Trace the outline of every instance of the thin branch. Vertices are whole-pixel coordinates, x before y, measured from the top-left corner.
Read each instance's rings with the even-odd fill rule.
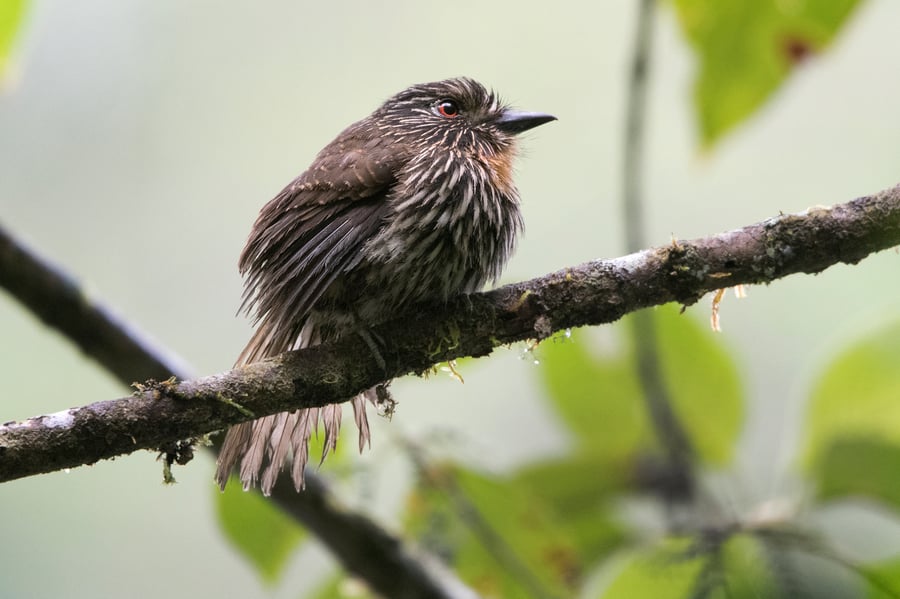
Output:
[[[467,587],[434,556],[421,552],[414,552],[399,538],[390,534],[366,516],[348,510],[341,505],[335,496],[326,490],[322,477],[312,477],[307,471],[305,491],[297,493],[288,477],[275,486],[270,497],[289,514],[301,522],[323,542],[341,561],[349,572],[363,580],[381,596],[402,599],[478,599],[478,595]]]
[[[152,386],[127,398],[101,402],[0,427],[0,482],[89,463],[142,449],[152,449],[178,439],[194,437],[243,421],[278,412],[341,402],[378,382],[412,373],[422,373],[438,363],[466,356],[485,356],[499,346],[527,339],[544,338],[562,329],[613,322],[630,311],[674,301],[690,305],[711,290],[736,284],[767,283],[794,273],[817,273],[836,263],[855,263],[874,252],[900,244],[900,185],[882,192],[829,208],[814,208],[800,214],[781,216],[715,236],[642,251],[617,259],[591,262],[485,293],[456,298],[444,305],[417,306],[392,321],[373,328],[373,335],[384,340],[382,370],[365,343],[353,336],[331,343],[285,354],[235,370],[190,381]]]
[[[181,379],[192,379],[188,366],[97,301],[87,296],[80,287],[62,268],[39,256],[0,227],[0,284],[47,325],[59,331],[125,385],[150,378],[164,380],[173,375]],[[318,475],[307,471],[305,493],[295,493],[289,476],[285,475],[270,499],[284,511],[313,532],[349,573],[366,581],[368,586],[383,596],[406,598],[473,599],[478,597],[450,573],[426,566],[427,556],[415,554],[398,538],[390,534],[366,517],[343,508]],[[0,461],[5,461],[5,445],[0,441]]]
[[[183,378],[191,378],[189,366],[121,318],[110,309],[87,295],[82,286],[57,265],[40,256],[0,226],[0,285],[49,327],[59,331],[125,385],[151,378],[163,380],[173,375]]]
[[[634,37],[626,100],[625,134],[623,140],[623,190],[622,203],[625,234],[626,251],[635,252],[646,246],[643,206],[642,180],[644,169],[644,135],[646,120],[646,101],[653,36],[652,29],[655,11],[656,0],[640,0]]]
[[[655,489],[660,496],[669,503],[687,500],[693,496],[696,485],[692,444],[673,407],[673,401],[663,375],[654,314],[645,311],[635,314],[629,332],[635,349],[637,374],[650,422],[664,452],[668,472],[664,484]],[[627,251],[634,252],[645,246],[644,204],[642,182],[644,175],[644,146],[647,115],[646,102],[651,62],[653,34],[656,0],[641,0],[639,4],[626,104],[626,127],[623,142],[623,217]]]
[[[424,450],[411,442],[407,444],[407,453],[414,465],[420,479],[427,485],[441,492],[446,496],[459,519],[496,563],[501,568],[525,590],[528,596],[534,599],[554,599],[554,595],[547,589],[539,578],[519,556],[472,500],[467,495],[461,486],[454,471],[430,464],[424,456]]]

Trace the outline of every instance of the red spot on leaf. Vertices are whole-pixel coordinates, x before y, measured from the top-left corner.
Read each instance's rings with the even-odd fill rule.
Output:
[[[811,42],[806,38],[796,34],[788,34],[781,39],[780,46],[780,50],[787,61],[792,66],[800,63],[807,59],[815,50]]]

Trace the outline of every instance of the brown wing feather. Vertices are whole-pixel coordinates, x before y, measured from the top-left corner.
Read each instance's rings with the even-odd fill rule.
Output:
[[[360,138],[360,130],[371,132],[372,128],[357,124],[348,128],[321,152],[309,168],[286,187],[262,209],[238,264],[246,279],[242,309],[253,313],[260,329],[242,355],[242,362],[283,352],[292,347],[311,309],[335,279],[358,264],[363,246],[380,228],[387,210],[387,197],[402,158],[385,138],[377,137]]]
[[[394,182],[393,176],[402,157],[382,138],[359,139],[359,123],[349,128],[319,154],[309,169],[291,183],[262,209],[240,258],[239,266],[246,279],[242,309],[254,313],[257,329],[238,359],[238,366],[292,349],[318,343],[318,333],[306,326],[310,311],[335,279],[358,265],[364,244],[381,228],[387,208],[386,199]],[[301,410],[292,413],[276,414],[232,427],[227,434],[220,453],[216,479],[223,488],[234,465],[241,460],[241,477],[245,487],[257,482],[264,462],[268,457],[268,464],[262,473],[262,490],[268,494],[290,450],[294,453],[293,478],[298,489],[303,483],[303,470],[308,458],[308,440],[318,421],[319,410]],[[336,442],[340,421],[340,406],[332,406],[323,413],[326,431],[326,450]],[[368,424],[365,420],[365,393],[352,400],[360,429],[360,446],[368,437]]]

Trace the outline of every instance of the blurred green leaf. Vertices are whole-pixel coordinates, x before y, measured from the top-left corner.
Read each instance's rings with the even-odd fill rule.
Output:
[[[595,355],[589,351],[588,337],[579,332],[566,341],[548,342],[541,346],[541,374],[550,399],[564,420],[586,448],[585,452],[615,462],[628,460],[640,452],[654,447],[654,441],[644,409],[633,363],[633,349],[627,345],[611,355]],[[662,369],[676,411],[700,457],[710,464],[722,465],[730,462],[742,421],[742,394],[735,364],[715,334],[680,312],[676,306],[664,306],[653,313],[657,327]],[[616,326],[616,331],[622,333],[622,326]]]
[[[725,544],[722,551],[721,572],[725,577],[726,587],[721,588],[722,593],[710,596],[735,599],[766,597],[785,597],[789,595],[776,579],[781,574],[772,570],[772,555],[767,553],[757,539],[748,534],[735,534]]]
[[[690,556],[688,551],[692,544],[691,540],[686,538],[673,538],[663,541],[659,546],[648,550],[637,552],[628,558],[623,568],[601,596],[604,599],[687,599],[693,589],[706,561],[706,556]]]
[[[5,75],[14,40],[22,22],[27,4],[27,0],[3,0],[0,4],[0,81]]]
[[[592,354],[589,348],[589,337],[582,331],[573,331],[570,338],[545,342],[539,347],[541,363],[536,371],[541,376],[549,398],[561,417],[590,453],[622,461],[631,456],[636,448],[647,445],[648,437],[647,425],[633,368],[630,363],[630,350],[602,356]]]
[[[882,478],[893,465],[900,442],[900,326],[898,322],[884,327],[847,350],[830,365],[813,389],[806,420],[807,430],[803,453],[803,465],[828,496],[852,493],[854,488],[861,494],[870,494],[878,487],[881,498],[896,504],[896,490],[888,480],[864,480],[871,466],[873,476]]]
[[[539,586],[543,593],[555,596],[571,596],[585,571],[579,549],[568,534],[562,518],[537,494],[526,485],[511,479],[497,479],[450,465],[432,466],[409,496],[405,517],[407,529],[429,550],[445,558],[464,580],[485,596],[503,597],[507,599],[530,598],[536,595],[534,589]],[[599,527],[609,529],[610,525],[605,523]]]
[[[724,531],[706,536],[672,537],[663,540],[658,546],[633,554],[619,574],[600,597],[605,599],[687,599],[703,597],[709,599],[744,599],[787,596],[780,592],[773,580],[770,564],[757,540],[746,534],[731,534]],[[719,534],[730,535],[723,538]]]
[[[829,444],[816,469],[817,490],[820,498],[825,499],[853,496],[862,496],[882,501],[900,510],[900,446],[871,439],[858,439],[840,438]]]
[[[762,106],[796,66],[811,56],[825,51],[860,0],[682,0],[672,0],[682,31],[699,59],[700,65],[694,89],[695,108],[698,116],[702,144],[707,147]]]
[[[346,575],[339,573],[331,578],[316,590],[306,597],[306,599],[375,599],[375,595],[372,594],[365,589],[362,584],[348,578]]]
[[[624,541],[625,536],[621,527],[613,518],[608,499],[628,488],[632,475],[619,463],[612,463],[596,455],[576,454],[528,466],[513,475],[513,482],[528,489],[531,494],[539,497],[557,516],[561,531],[574,545],[578,551],[582,562],[586,564],[596,563]]]
[[[708,463],[721,466],[731,462],[735,445],[743,423],[743,395],[738,373],[732,357],[723,344],[723,337],[711,331],[707,324],[702,324],[680,312],[680,307],[669,305],[656,310],[654,315],[659,332],[661,363],[668,389],[673,398],[677,414],[699,456]]]
[[[581,510],[586,506],[594,506],[601,500],[629,489],[630,473],[625,471],[622,464],[613,462],[603,456],[576,452],[560,458],[530,464],[517,471],[513,477],[516,482],[526,486],[534,493],[539,494],[563,513]]]
[[[222,493],[216,493],[216,508],[220,524],[225,535],[229,540],[256,568],[262,579],[268,583],[274,582],[280,574],[290,554],[306,535],[305,530],[298,526],[295,521],[283,513],[272,503],[256,492],[243,492],[239,480],[233,479]]]
[[[868,591],[866,595],[867,599],[895,599],[900,596],[900,558],[885,562],[861,568],[860,572],[867,582]]]

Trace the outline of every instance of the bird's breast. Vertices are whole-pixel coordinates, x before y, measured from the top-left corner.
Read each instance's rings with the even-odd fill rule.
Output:
[[[414,165],[393,191],[389,200],[392,206],[383,228],[368,244],[367,255],[371,275],[368,282],[369,289],[395,289],[398,293],[390,300],[402,305],[408,301],[441,300],[458,293],[477,291],[488,281],[497,277],[514,249],[516,236],[522,226],[517,193],[511,181],[511,163],[507,160],[470,160],[451,152],[434,158],[426,164]]]

